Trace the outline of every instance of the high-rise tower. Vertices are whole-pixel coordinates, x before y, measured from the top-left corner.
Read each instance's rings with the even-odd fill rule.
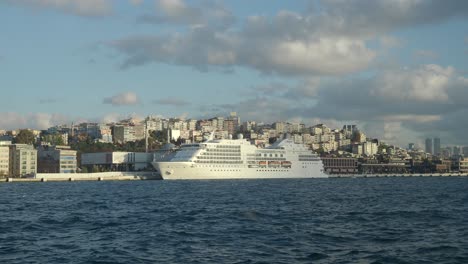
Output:
[[[430,138],[426,138],[425,143],[425,152],[428,153],[433,154],[433,150],[432,139]]]
[[[434,150],[434,155],[440,155],[441,153],[441,149],[440,138],[436,138],[438,137],[434,138],[433,143],[433,148],[434,146],[433,152]]]

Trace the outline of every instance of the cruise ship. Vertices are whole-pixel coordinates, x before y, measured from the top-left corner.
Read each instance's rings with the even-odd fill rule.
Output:
[[[296,143],[291,139],[287,138],[279,140],[267,148],[258,148],[240,135],[235,139],[215,139],[211,136],[207,141],[200,143],[184,144],[177,148],[173,146],[156,153],[152,164],[164,180],[187,179],[246,179],[279,178],[324,178],[329,177],[324,173],[322,161],[319,156],[308,149],[305,145]]]

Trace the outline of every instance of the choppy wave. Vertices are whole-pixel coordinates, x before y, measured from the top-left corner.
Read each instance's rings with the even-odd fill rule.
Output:
[[[197,181],[79,182],[15,183],[0,184],[0,263],[236,263],[468,263],[468,178],[392,178],[374,179],[363,179],[248,180]]]

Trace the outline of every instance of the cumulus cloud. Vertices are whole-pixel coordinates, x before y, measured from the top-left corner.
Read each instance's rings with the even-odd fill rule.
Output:
[[[172,97],[168,97],[170,98],[164,98],[156,100],[153,101],[154,104],[164,105],[175,106],[179,107],[180,106],[185,106],[190,105],[190,102],[178,98]]]
[[[413,134],[436,133],[448,122],[453,129],[446,132],[446,137],[453,141],[458,140],[466,140],[465,137],[460,137],[462,131],[467,131],[466,123],[453,120],[453,114],[461,111],[468,112],[468,104],[462,98],[468,96],[468,80],[462,76],[452,67],[444,67],[437,65],[423,65],[415,68],[386,70],[368,79],[341,80],[335,84],[322,87],[319,92],[317,105],[308,109],[308,111],[322,117],[333,117],[340,120],[357,119],[364,123],[382,123],[381,128],[385,128],[385,124],[392,124],[396,127],[402,127],[399,139],[399,144],[409,139],[402,133],[411,134],[407,131],[412,131]],[[457,123],[457,127],[452,124]]]
[[[389,100],[425,102],[448,102],[449,98],[447,92],[449,82],[454,74],[454,69],[451,67],[444,68],[438,65],[431,64],[433,65],[425,65],[419,69],[407,71],[408,70],[390,71],[383,74],[376,80],[375,88],[371,89],[370,94]],[[381,85],[377,86],[378,82]]]
[[[84,122],[91,122],[110,123],[131,118],[135,120],[143,120],[142,116],[136,113],[127,114],[113,113],[105,114],[99,117],[88,118],[67,116],[59,113],[29,113],[7,112],[0,112],[1,119],[0,120],[0,130],[32,129],[44,130],[57,125],[63,125],[78,124]]]
[[[219,28],[224,28],[232,25],[235,21],[234,15],[219,2],[210,1],[204,2],[200,7],[188,5],[184,0],[156,0],[156,10],[155,14],[152,13],[143,15],[137,18],[137,21],[142,23],[161,24],[177,24],[195,26],[204,26],[209,24]]]
[[[400,47],[402,41],[390,35],[396,30],[425,24],[436,23],[455,17],[468,15],[468,1],[432,1],[410,0],[406,1],[362,0],[343,1],[339,0],[321,0],[319,10],[313,8],[301,13],[282,10],[273,16],[256,15],[248,17],[240,27],[227,26],[219,28],[212,25],[221,23],[207,23],[209,16],[203,7],[189,5],[182,0],[157,0],[158,14],[139,18],[143,22],[184,24],[193,26],[178,33],[166,35],[131,36],[113,41],[108,45],[123,55],[122,69],[154,62],[190,66],[201,71],[213,69],[232,69],[239,66],[255,69],[263,73],[271,74],[305,76],[316,75],[339,75],[353,73],[367,69],[376,59],[381,51],[383,55],[387,49]],[[380,40],[380,49],[370,47],[370,40]],[[225,10],[220,7],[213,10]],[[229,10],[221,13],[230,14]]]
[[[143,118],[140,114],[134,113],[129,114],[113,113],[108,113],[97,119],[94,121],[97,122],[104,123],[109,124],[107,123],[112,123],[127,119],[132,119],[138,121],[144,120],[143,119]]]
[[[24,113],[8,112],[0,113],[1,118],[0,121],[0,129],[10,130],[27,128],[34,129],[46,129],[52,126],[60,124],[66,124],[71,122],[71,118],[57,113],[52,114],[48,113]]]
[[[442,115],[468,105],[458,98],[466,96],[465,90],[467,86],[464,82],[464,78],[460,76],[453,67],[444,67],[437,65],[423,65],[415,68],[403,69],[387,69],[367,79],[360,78],[344,79],[320,88],[318,96],[318,105],[314,110],[317,114],[334,116],[340,119],[351,119],[356,116],[364,120],[380,119],[384,116],[391,115],[403,117],[408,114],[417,115]]]
[[[131,92],[123,92],[125,93],[118,94],[111,97],[104,98],[103,103],[106,104],[110,104],[114,106],[133,105],[139,104],[140,102],[137,95],[135,93]]]
[[[464,1],[414,0],[395,1],[381,0],[351,0],[347,1],[337,0],[322,0],[321,4],[324,9],[322,19],[326,23],[323,23],[323,30],[336,32],[338,34],[357,34],[371,36],[385,32],[391,32],[398,29],[427,24],[437,23],[453,17],[468,16],[468,2]]]
[[[257,29],[249,28],[237,33],[225,32],[219,32],[210,28],[194,28],[187,35],[175,34],[168,36],[145,36],[131,37],[111,42],[111,46],[126,56],[121,68],[126,68],[146,64],[152,62],[191,66],[199,70],[205,70],[211,67],[220,68],[226,68],[240,66],[253,68],[265,73],[275,73],[287,75],[332,74],[349,73],[364,69],[375,58],[376,53],[367,47],[364,41],[341,37],[331,38],[326,36],[315,38],[305,33],[301,39],[291,39],[287,34],[268,36],[268,33]]]
[[[101,16],[110,14],[112,12],[112,8],[111,1],[107,0],[7,0],[7,2],[12,4],[16,4],[38,8],[47,8],[54,9],[59,11],[81,16]]]
[[[191,24],[194,23],[199,23],[202,18],[202,14],[201,9],[188,6],[183,0],[157,0],[157,8],[162,12],[164,16],[160,17],[162,21],[160,22],[165,22],[162,20],[169,20],[166,22],[185,23]]]
[[[267,122],[301,120],[309,124],[315,124],[322,122],[336,128],[340,128],[342,124],[351,123],[356,124],[372,137],[376,137],[388,142],[404,146],[411,141],[417,142],[418,137],[423,137],[427,134],[438,135],[443,135],[447,142],[464,142],[468,144],[466,133],[468,129],[468,102],[464,99],[468,97],[468,78],[464,77],[454,67],[430,64],[409,68],[402,68],[384,69],[369,77],[344,77],[333,80],[323,81],[319,79],[314,79],[301,81],[294,85],[278,83],[258,87],[251,87],[251,93],[244,93],[241,100],[227,105],[211,106],[202,110],[209,114],[214,114],[226,109],[235,109],[244,120],[261,120]]]

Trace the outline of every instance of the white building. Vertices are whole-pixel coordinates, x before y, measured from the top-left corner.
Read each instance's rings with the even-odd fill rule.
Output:
[[[201,120],[197,122],[197,129],[201,131],[202,133],[215,131],[216,129],[215,125],[214,127],[212,121],[206,120]]]
[[[242,123],[242,130],[245,132],[251,131],[251,130],[255,129],[256,125],[256,122],[254,121],[247,121]]]
[[[161,118],[157,118],[150,116],[149,116],[145,122],[146,122],[147,129],[150,131],[162,131],[163,129],[163,120],[162,122]]]
[[[277,134],[282,134],[288,132],[288,125],[286,123],[282,122],[277,122],[273,124],[274,129],[275,129]]]
[[[363,144],[362,142],[363,148],[363,154],[369,156],[376,155],[378,151],[378,144],[374,142],[364,142]]]
[[[293,137],[294,142],[300,144],[304,143],[303,142],[303,138],[302,135],[296,134],[294,134]]]
[[[187,130],[192,130],[190,131],[196,130],[197,121],[198,120],[190,119],[186,122],[186,126]]]
[[[310,144],[314,143],[314,141],[315,137],[309,134],[304,134],[302,135],[303,141],[303,143],[310,145]]]
[[[352,150],[353,154],[360,155],[364,155],[369,156],[376,155],[378,151],[378,144],[374,142],[363,142],[365,143],[355,144],[353,145]]]
[[[98,124],[97,129],[97,141],[104,143],[112,143],[113,141],[112,133],[112,129],[109,125],[105,124]]]
[[[169,132],[170,140],[176,141],[180,136],[181,138],[181,131],[177,129],[170,129]]]
[[[32,145],[22,144],[14,144],[10,145],[9,152],[9,175],[13,177],[18,177],[35,174],[37,171],[37,152]]]
[[[8,176],[9,174],[9,145],[11,144],[6,144],[11,142],[0,141],[0,177]]]
[[[346,138],[344,139],[342,139],[336,142],[338,142],[338,147],[342,149],[346,149],[351,147],[351,140]]]
[[[115,125],[113,128],[113,138],[115,143],[135,142],[133,141],[144,139],[145,135],[145,128],[144,124],[132,125],[126,124],[124,125]]]
[[[153,158],[153,153],[135,152],[101,152],[99,153],[85,153],[81,155],[81,166],[87,168],[88,172],[92,172],[94,167],[95,168],[100,171],[130,171],[141,170],[151,168],[151,162]]]
[[[305,127],[305,125],[303,124],[297,123],[294,123],[290,124],[290,126],[289,132],[303,133],[302,132],[304,131]]]

